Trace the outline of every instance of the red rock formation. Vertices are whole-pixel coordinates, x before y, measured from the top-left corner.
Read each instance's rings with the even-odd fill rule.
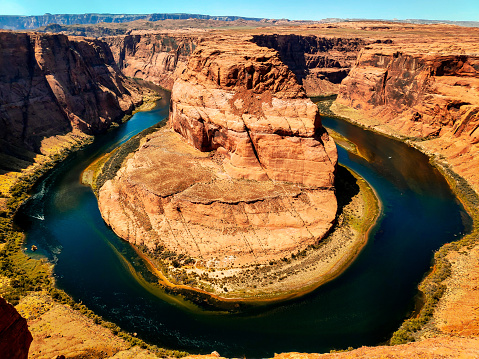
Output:
[[[361,48],[372,41],[368,39],[363,39],[350,37],[344,38],[332,38],[291,34],[263,34],[251,36],[252,41],[260,46],[274,49],[278,51],[282,60],[296,76],[309,96],[336,94],[342,79],[346,77]],[[167,32],[154,34],[150,33],[137,32],[133,35],[106,37],[105,41],[110,45],[116,62],[125,75],[150,81],[170,90],[175,80],[174,72],[177,66],[186,64],[188,57],[202,39],[215,38],[216,34],[192,31],[191,33],[183,33]]]
[[[76,128],[91,135],[107,129],[113,121],[119,121],[124,114],[132,111],[134,106],[142,102],[142,94],[138,87],[119,72],[107,44],[98,40],[76,38],[72,39],[62,35],[49,35],[33,33],[17,33],[1,31],[0,39],[0,152],[15,154],[24,149],[39,153],[43,138],[67,133]]]
[[[173,75],[178,64],[184,64],[199,40],[199,36],[192,34],[162,34],[142,33],[142,34],[108,37],[104,39],[110,46],[116,62],[123,73],[129,77],[140,78],[154,83],[167,89],[171,89],[175,79]]]
[[[315,96],[335,94],[339,91],[339,85],[343,79],[347,76],[351,67],[354,63],[360,50],[371,41],[367,39],[355,38],[322,37],[311,35],[303,35],[291,34],[285,35],[275,34],[273,35],[264,34],[253,36],[252,41],[261,46],[265,46],[277,50],[279,53],[282,61],[294,72],[298,79],[305,89],[308,96]]]
[[[27,321],[23,318],[19,314],[12,305],[8,304],[4,299],[0,297],[0,357],[7,359],[24,359],[28,358],[28,352],[33,339],[27,325]]]
[[[321,125],[317,107],[308,99],[293,73],[280,60],[277,52],[248,41],[228,39],[202,42],[190,57],[186,68],[180,71],[172,91],[169,127],[147,137],[138,151],[123,163],[115,178],[106,182],[99,191],[99,205],[103,218],[119,236],[133,243],[146,246],[153,254],[172,253],[180,258],[191,258],[199,269],[183,268],[187,271],[198,271],[206,276],[210,267],[222,270],[233,283],[227,295],[243,297],[262,290],[248,287],[248,282],[238,282],[235,278],[253,265],[266,264],[284,257],[286,253],[296,253],[321,240],[334,224],[337,206],[334,190],[334,175],[337,159],[336,145]],[[210,291],[223,294],[223,288],[214,288],[216,282],[207,282]]]
[[[114,179],[105,183],[99,191],[99,205],[103,218],[119,236],[137,245],[144,245],[151,251],[159,253],[165,251],[193,258],[203,266],[219,269],[262,263],[281,258],[287,253],[297,252],[318,241],[328,232],[334,221],[337,207],[334,191],[330,189],[307,188],[289,183],[274,183],[270,181],[235,180],[230,178],[221,164],[221,156],[201,152],[184,143],[182,137],[170,130],[163,130],[148,137],[142,147],[124,164]]]
[[[250,42],[228,39],[224,41],[208,42],[201,44],[190,58],[187,67],[181,71],[173,88],[171,101],[170,126],[185,137],[190,144],[203,151],[217,150],[225,157],[223,164],[226,172],[234,178],[285,181],[318,187],[332,187],[334,182],[333,175],[337,160],[335,144],[321,126],[318,109],[306,96],[293,73],[282,63],[276,51],[256,45]]]
[[[379,130],[393,135],[420,141],[415,144],[429,153],[442,154],[456,172],[470,181],[479,193],[479,135],[479,56],[473,53],[474,49],[466,49],[457,52],[448,50],[445,46],[410,48],[399,48],[395,46],[376,45],[361,52],[357,62],[350,74],[342,83],[337,103],[356,109],[361,117],[371,119],[359,121]]]

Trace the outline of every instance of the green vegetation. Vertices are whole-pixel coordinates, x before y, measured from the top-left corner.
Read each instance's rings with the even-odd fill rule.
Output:
[[[96,168],[94,177],[96,177],[95,183],[92,183],[92,187],[96,195],[98,195],[98,191],[106,181],[113,179],[120,168],[123,162],[128,156],[139,148],[142,138],[154,132],[165,125],[166,121],[163,121],[145,130],[134,136],[115,150],[110,153],[101,165]]]
[[[32,259],[25,255],[21,249],[23,241],[23,234],[12,231],[7,234],[6,243],[0,252],[0,273],[9,278],[9,285],[2,288],[1,296],[14,305],[18,304],[19,299],[24,296],[30,291],[38,291],[47,288],[51,285],[50,272],[50,267],[44,262]]]
[[[311,99],[318,107],[320,114],[323,115],[331,117],[338,117],[330,109],[331,106],[336,99],[338,95],[330,95],[332,96],[327,96],[311,97]]]

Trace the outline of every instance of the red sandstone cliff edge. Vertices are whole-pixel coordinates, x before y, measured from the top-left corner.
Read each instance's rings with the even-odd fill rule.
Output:
[[[30,162],[35,155],[42,152],[42,141],[53,136],[68,134],[75,130],[89,134],[95,134],[108,128],[115,121],[119,121],[126,114],[131,112],[135,106],[142,103],[142,92],[139,87],[119,72],[107,43],[98,40],[79,38],[69,38],[63,35],[52,35],[33,33],[19,33],[0,31],[0,153],[3,157],[1,169],[5,171],[21,168],[24,164],[14,159]]]
[[[19,314],[12,305],[8,304],[4,299],[0,297],[0,357],[4,358],[27,359],[29,348],[33,339],[27,325],[27,321],[23,318]]]
[[[452,50],[443,45],[428,46],[424,44],[407,49],[393,45],[376,45],[362,51],[348,77],[342,82],[339,95],[336,103],[355,109],[360,122],[381,132],[411,140],[426,153],[441,155],[457,174],[461,175],[479,192],[479,114],[479,56],[477,47],[464,45],[462,49],[458,48]]]

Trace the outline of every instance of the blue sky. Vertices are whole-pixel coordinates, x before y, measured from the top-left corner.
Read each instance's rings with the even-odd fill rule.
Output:
[[[319,20],[324,18],[337,17],[341,18],[398,19],[461,20],[479,21],[479,0],[464,0],[460,1],[442,0],[366,0],[362,1],[344,0],[313,1],[309,0],[245,0],[241,1],[219,0],[202,1],[196,0],[117,0],[113,1],[105,0],[78,0],[74,1],[64,0],[0,0],[0,15],[40,15],[46,13],[127,13],[134,14],[157,13],[195,13],[213,15],[234,15],[250,17],[282,18],[312,20]]]

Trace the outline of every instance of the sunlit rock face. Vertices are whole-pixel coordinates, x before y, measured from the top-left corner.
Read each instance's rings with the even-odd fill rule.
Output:
[[[284,181],[319,187],[333,187],[337,157],[334,142],[322,128],[317,108],[306,96],[304,90],[298,83],[295,76],[281,61],[276,51],[245,41],[204,42],[190,58],[186,67],[181,70],[172,92],[170,119],[170,126],[196,148],[203,151],[216,150],[224,156],[223,165],[227,173],[234,178]]]
[[[479,114],[479,58],[476,45],[465,43],[459,43],[451,50],[450,44],[426,44],[392,45],[378,44],[362,51],[348,77],[342,81],[337,103],[355,109],[362,117],[373,119],[368,125],[386,133],[421,141],[417,144],[429,153],[441,154],[453,168],[455,172],[466,178],[475,188],[479,188]]]
[[[186,67],[179,69],[172,93],[169,126],[145,138],[138,151],[125,161],[114,179],[106,182],[98,194],[102,216],[117,234],[135,244],[144,245],[151,251],[166,250],[192,258],[201,266],[228,268],[267,262],[284,257],[286,253],[297,252],[321,240],[331,228],[336,216],[337,204],[334,189],[334,176],[337,160],[335,144],[322,127],[317,108],[306,96],[293,73],[281,61],[276,51],[242,40],[227,39],[201,43],[190,57]]]
[[[99,40],[79,38],[70,38],[64,35],[57,35],[33,33],[19,33],[0,31],[0,153],[23,160],[30,156],[28,151],[40,154],[43,140],[56,135],[64,135],[74,130],[90,134],[96,134],[109,128],[114,121],[118,121],[142,102],[142,92],[139,87],[120,73],[107,44]]]

